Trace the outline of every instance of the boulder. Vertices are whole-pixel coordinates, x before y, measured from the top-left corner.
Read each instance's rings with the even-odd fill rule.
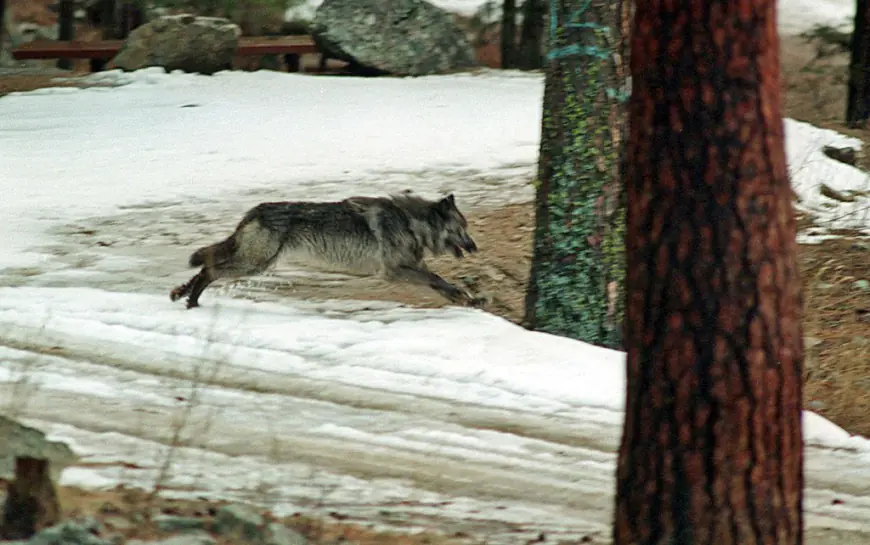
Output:
[[[241,32],[239,27],[227,19],[214,17],[202,17],[186,14],[162,16],[133,30],[109,66],[128,71],[154,66],[161,66],[168,72],[178,70],[209,75],[219,71],[231,68]]]
[[[62,471],[65,467],[75,462],[77,458],[70,448],[65,443],[47,440],[45,434],[37,429],[20,424],[13,420],[0,416],[0,478],[10,480],[14,474],[16,457],[26,457],[49,460],[51,477],[56,483]]]
[[[475,66],[474,52],[466,36],[456,24],[451,14],[423,0],[324,0],[317,10],[311,26],[312,35],[316,43],[327,56],[348,62],[353,66],[373,73],[415,76],[441,73]]]

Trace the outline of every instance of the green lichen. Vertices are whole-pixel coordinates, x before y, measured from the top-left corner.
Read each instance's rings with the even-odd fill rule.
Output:
[[[570,7],[585,7],[587,20],[572,24],[570,28],[558,27],[551,47],[560,54],[573,51],[573,55],[552,60],[545,95],[538,197],[539,222],[536,229],[530,305],[526,318],[536,329],[610,347],[621,347],[623,307],[625,214],[621,181],[618,177],[618,150],[614,143],[612,121],[620,96],[614,89],[614,69],[608,43],[608,28],[597,23],[608,20],[609,3],[581,1],[562,2]]]

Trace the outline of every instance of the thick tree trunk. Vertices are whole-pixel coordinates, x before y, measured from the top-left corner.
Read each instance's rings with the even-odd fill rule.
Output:
[[[523,70],[532,70],[543,68],[543,48],[544,25],[546,13],[546,7],[543,0],[525,0],[523,7],[523,19],[521,29],[518,56],[518,67]]]
[[[620,117],[622,82],[618,81],[614,37],[619,35],[620,2],[616,0],[559,0],[554,4],[557,27],[550,34],[536,200],[536,230],[531,274],[526,299],[525,326],[610,347],[621,347],[624,216],[622,183],[619,179]]]
[[[516,0],[503,0],[500,37],[501,67],[505,69],[517,68],[516,20]]]
[[[626,314],[627,394],[625,424],[617,471],[615,545],[799,545],[802,541],[803,454],[801,425],[802,363],[801,289],[796,261],[796,228],[784,150],[780,99],[779,54],[774,0],[718,0],[674,2],[638,1],[632,33],[629,159],[627,170],[627,303]]]
[[[864,127],[870,114],[870,0],[857,0],[856,12],[854,22],[854,32],[852,36],[850,65],[848,87],[846,121],[850,128]]]

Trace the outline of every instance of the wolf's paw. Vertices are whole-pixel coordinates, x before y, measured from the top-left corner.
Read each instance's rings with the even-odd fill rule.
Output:
[[[192,309],[198,307],[199,307],[199,305],[198,301],[194,300],[188,299],[186,305],[186,309]]]
[[[477,297],[467,291],[462,291],[463,298],[463,302],[465,306],[473,308],[480,308],[484,306],[488,303],[487,299],[483,297]]]
[[[181,297],[182,287],[178,287],[170,291],[170,300],[174,302],[178,300]]]
[[[488,300],[484,298],[476,297],[471,299],[467,302],[467,306],[474,308],[482,308],[488,304]]]

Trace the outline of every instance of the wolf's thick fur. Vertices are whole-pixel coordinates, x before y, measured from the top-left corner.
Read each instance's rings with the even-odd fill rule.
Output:
[[[457,208],[452,194],[438,201],[432,201],[408,194],[389,197],[353,197],[337,202],[272,202],[260,204],[248,211],[229,238],[195,251],[188,260],[191,267],[202,267],[199,273],[170,293],[172,301],[187,296],[187,308],[197,307],[200,294],[213,282],[221,278],[235,278],[259,274],[282,258],[323,269],[359,275],[379,275],[390,281],[402,281],[427,285],[451,301],[477,306],[482,302],[427,269],[423,260],[426,250],[435,255],[451,252],[458,258],[478,250],[476,244],[467,232],[467,221]]]

